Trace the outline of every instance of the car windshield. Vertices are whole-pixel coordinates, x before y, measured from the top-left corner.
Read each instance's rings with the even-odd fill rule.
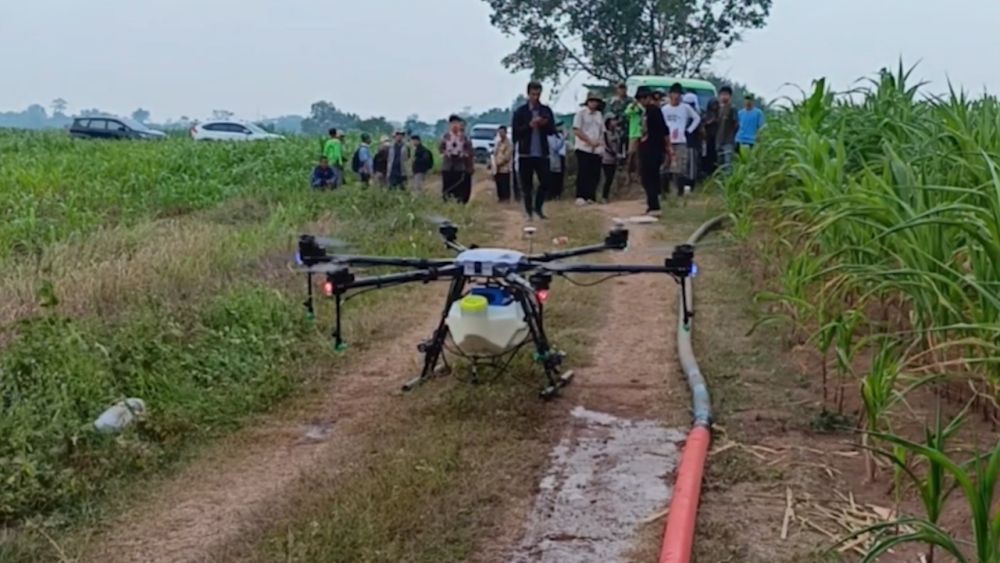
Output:
[[[254,133],[259,134],[265,135],[270,133],[254,123],[245,123],[244,125]]]
[[[495,138],[497,133],[497,128],[473,128],[471,134],[472,139],[479,140],[491,140]]]
[[[138,132],[152,132],[153,130],[141,123],[132,119],[128,118],[118,118],[118,120],[122,122],[131,129]]]

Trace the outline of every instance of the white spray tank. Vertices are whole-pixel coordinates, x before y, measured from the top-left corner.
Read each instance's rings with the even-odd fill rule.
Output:
[[[135,421],[135,419],[144,415],[146,411],[146,407],[144,401],[138,398],[129,398],[116,404],[102,413],[94,423],[96,430],[102,433],[117,433]]]
[[[525,314],[521,305],[499,288],[475,288],[472,293],[453,303],[446,320],[451,336],[457,347],[465,354],[482,357],[498,355],[510,351],[525,341],[529,335],[529,330],[525,320]]]

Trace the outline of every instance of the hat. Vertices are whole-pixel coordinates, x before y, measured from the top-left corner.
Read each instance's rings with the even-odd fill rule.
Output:
[[[634,96],[636,99],[640,99],[648,97],[654,94],[652,90],[649,86],[642,85],[638,87]]]
[[[601,95],[595,91],[589,91],[585,100],[582,105],[587,105],[590,101],[595,100],[593,101],[603,102],[603,99]]]
[[[681,84],[676,82],[670,86],[669,92],[672,94],[675,93],[683,93],[683,88]]]

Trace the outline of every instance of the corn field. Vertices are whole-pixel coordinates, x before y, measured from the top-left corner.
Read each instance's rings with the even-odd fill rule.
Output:
[[[725,200],[734,217],[738,234],[756,243],[773,285],[757,296],[768,312],[759,322],[789,321],[796,338],[809,342],[823,359],[821,372],[825,408],[844,411],[847,394],[859,392],[866,449],[888,458],[891,465],[912,475],[923,500],[942,500],[953,489],[924,487],[932,476],[952,482],[969,498],[977,557],[968,556],[935,524],[939,511],[930,506],[915,539],[941,548],[962,561],[994,562],[1000,560],[997,548],[1000,520],[989,518],[998,460],[988,454],[969,466],[950,461],[944,443],[948,434],[940,425],[927,431],[923,443],[910,442],[896,435],[889,414],[902,412],[908,393],[931,384],[938,393],[960,398],[995,423],[1000,370],[997,362],[1000,326],[1000,102],[989,94],[974,98],[953,90],[943,97],[930,97],[901,64],[897,71],[886,71],[849,93],[837,95],[821,80],[786,110],[778,110],[750,155],[743,155],[724,185]],[[914,470],[917,458],[930,467],[926,472]],[[869,478],[875,478],[876,466],[869,460]]]

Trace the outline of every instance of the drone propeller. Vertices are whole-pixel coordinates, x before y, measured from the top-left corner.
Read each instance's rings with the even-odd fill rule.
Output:
[[[326,237],[320,237],[318,236],[313,239],[318,245],[328,250],[348,250],[353,248],[352,244],[342,239]]]
[[[651,246],[638,248],[629,248],[626,252],[629,254],[643,256],[668,256],[672,255],[677,245],[655,245]],[[710,248],[714,246],[720,246],[729,242],[725,239],[714,239],[704,242],[700,242],[694,246],[698,249]]]
[[[451,220],[446,217],[440,215],[434,214],[427,214],[424,218],[430,223],[434,225],[439,227],[445,225],[452,225],[454,224]]]

